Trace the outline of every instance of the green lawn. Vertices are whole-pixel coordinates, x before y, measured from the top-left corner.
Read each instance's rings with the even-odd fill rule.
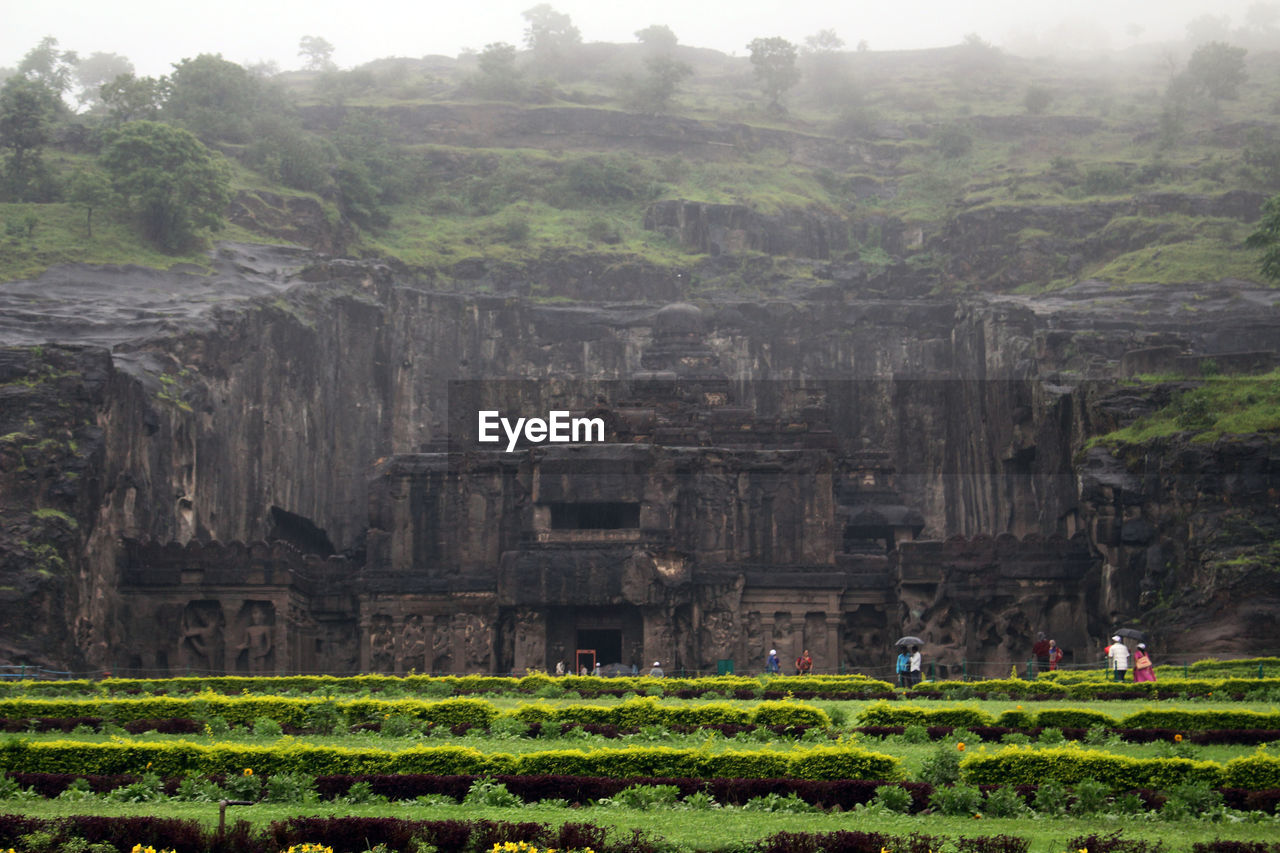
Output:
[[[636,810],[607,807],[568,808],[537,805],[503,808],[468,805],[419,806],[412,803],[361,805],[315,803],[308,805],[261,804],[227,809],[227,821],[246,820],[257,826],[295,816],[336,816],[389,817],[414,820],[473,820],[530,821],[556,826],[569,821],[614,827],[622,837],[637,829],[660,837],[669,843],[697,850],[726,850],[780,832],[826,832],[852,830],[902,836],[918,833],[951,838],[1008,835],[1031,839],[1031,853],[1065,853],[1070,838],[1121,831],[1125,836],[1163,843],[1176,853],[1189,850],[1193,844],[1221,838],[1241,841],[1274,842],[1280,825],[1273,817],[1256,822],[1166,821],[1144,817],[1092,816],[1087,817],[967,818],[936,815],[903,815],[865,808],[845,813],[790,813],[752,812],[737,808],[705,810]],[[110,816],[154,816],[197,820],[207,826],[217,826],[218,806],[213,803],[78,803],[0,800],[0,811],[46,818],[83,814]]]

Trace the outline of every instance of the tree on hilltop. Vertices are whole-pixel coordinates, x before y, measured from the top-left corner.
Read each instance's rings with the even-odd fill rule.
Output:
[[[101,88],[121,75],[134,73],[134,66],[126,57],[113,53],[95,52],[83,59],[75,66],[74,75],[80,88],[76,96],[79,104],[92,110],[96,110],[102,106]]]
[[[202,54],[193,59],[187,58],[174,65],[174,71],[169,77],[169,92],[164,108],[165,118],[174,120],[206,141],[248,142],[250,135],[252,117],[261,103],[262,83],[240,65],[226,60],[219,54]]]
[[[1213,100],[1234,100],[1238,98],[1239,88],[1247,79],[1245,64],[1246,49],[1221,42],[1210,42],[1201,45],[1196,49],[1189,60],[1185,74],[1190,83]]]
[[[300,39],[298,55],[306,58],[305,70],[314,71],[330,71],[335,70],[337,66],[332,60],[332,55],[335,49],[331,43],[322,37],[306,35]]]
[[[230,171],[221,155],[210,151],[190,132],[167,124],[140,121],[129,123],[110,133],[99,162],[110,177],[113,190],[136,216],[146,236],[166,251],[179,251],[198,244],[204,230],[221,230],[226,209],[231,200]]]
[[[6,80],[0,90],[0,150],[7,151],[0,172],[0,198],[15,201],[51,201],[54,194],[53,180],[42,158],[42,149],[51,139],[53,121],[63,106],[58,92],[39,80],[16,75]]]
[[[17,68],[18,74],[43,84],[61,95],[71,88],[74,70],[79,60],[76,52],[57,50],[58,40],[51,36],[46,36],[24,56]]]
[[[526,88],[516,62],[517,52],[515,46],[504,42],[489,43],[477,56],[478,74],[470,81],[470,87],[479,97],[501,100],[518,100],[523,96]]]
[[[634,34],[639,42],[643,45],[647,54],[660,56],[673,53],[678,43],[677,37],[673,30],[667,25],[654,24],[637,31]]]
[[[527,24],[524,34],[524,39],[533,56],[534,64],[547,73],[556,74],[564,71],[570,58],[582,42],[580,30],[573,24],[569,15],[558,11],[545,2],[522,12]]]
[[[769,38],[756,38],[748,44],[750,59],[756,77],[769,101],[769,111],[784,112],[779,99],[800,80],[800,72],[797,64],[798,50],[795,45],[780,36]]]

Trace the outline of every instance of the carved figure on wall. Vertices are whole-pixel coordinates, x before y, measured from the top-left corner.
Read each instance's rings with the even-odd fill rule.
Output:
[[[435,674],[446,673],[450,671],[452,656],[452,633],[448,617],[440,616],[435,619],[432,637],[431,656],[431,672]]]
[[[488,626],[480,616],[472,614],[467,619],[464,634],[464,640],[466,659],[466,667],[468,672],[486,672],[491,664],[489,660],[492,649],[492,638]]]
[[[514,659],[517,666],[541,669],[544,665],[544,629],[539,615],[536,611],[526,609],[518,612],[516,618]]]
[[[269,622],[269,609],[273,606],[269,603],[260,603],[249,607],[249,618],[250,624],[246,627],[243,639],[237,651],[245,653],[249,673],[254,674],[266,673],[272,669],[274,644],[273,639],[273,629]]]
[[[191,601],[183,611],[180,644],[182,663],[187,669],[208,672],[222,672],[225,666],[224,653],[224,633],[225,619],[220,602],[215,601]]]
[[[774,634],[772,645],[778,649],[781,657],[786,658],[793,652],[793,630],[790,612],[778,612],[775,616]]]
[[[392,618],[387,615],[376,615],[371,618],[369,639],[370,647],[370,664],[373,672],[390,673],[394,671],[394,639],[392,631]]]
[[[702,667],[706,668],[713,667],[717,660],[729,657],[732,653],[732,647],[736,632],[733,613],[722,609],[704,614],[699,640]]]
[[[400,670],[407,672],[411,670],[422,672],[426,671],[427,640],[426,635],[426,629],[422,614],[412,614],[406,617],[402,635],[401,647],[402,651]]]

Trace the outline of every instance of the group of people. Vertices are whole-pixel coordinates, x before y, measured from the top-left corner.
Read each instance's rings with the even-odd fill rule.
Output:
[[[913,687],[920,683],[922,676],[922,671],[921,667],[922,659],[918,646],[912,645],[904,649],[898,656],[896,662],[896,670],[898,687]]]
[[[809,650],[805,649],[802,654],[795,661],[795,676],[809,675],[813,670],[814,662]],[[766,662],[766,674],[781,674],[781,663],[776,649],[770,649]]]
[[[1139,642],[1132,653],[1119,635],[1114,635],[1103,651],[1108,663],[1108,669],[1112,671],[1114,680],[1124,681],[1132,658],[1135,682],[1154,682],[1156,679],[1154,667],[1150,654],[1145,643]],[[1063,657],[1063,650],[1051,639],[1041,632],[1032,648],[1038,671],[1055,671]]]
[[[1104,649],[1109,667],[1114,672],[1115,681],[1124,681],[1130,662],[1130,652],[1126,645],[1118,635],[1111,637],[1111,644]],[[1155,682],[1156,678],[1153,664],[1145,643],[1138,643],[1133,655],[1134,682]]]
[[[908,688],[918,685],[922,679],[922,657],[918,646],[912,645],[901,651],[896,660],[897,686]],[[1038,671],[1056,671],[1065,653],[1053,640],[1040,633],[1032,649]],[[1110,645],[1103,649],[1115,681],[1124,681],[1130,665],[1130,650],[1117,634],[1112,636]],[[1154,682],[1156,678],[1153,664],[1145,643],[1138,643],[1132,655],[1135,682]],[[811,674],[815,662],[807,648],[794,663],[796,676]],[[781,662],[776,649],[770,649],[766,662],[766,674],[781,674]],[[656,677],[665,677],[659,661],[655,661],[648,675]],[[559,661],[554,669],[557,675],[565,675],[565,662]],[[600,675],[600,667],[597,663],[593,674]],[[588,675],[588,669],[583,666],[580,675]],[[632,665],[632,675],[636,674],[636,667]]]

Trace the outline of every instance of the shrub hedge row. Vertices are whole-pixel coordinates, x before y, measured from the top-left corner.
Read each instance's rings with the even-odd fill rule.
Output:
[[[805,727],[829,727],[832,721],[824,710],[792,701],[766,701],[747,708],[724,702],[690,706],[663,706],[653,697],[640,697],[609,706],[574,705],[555,707],[540,703],[521,706],[513,712],[514,716],[526,722],[611,724],[620,727],[636,727],[648,725],[659,725],[664,727],[734,725]]]
[[[503,713],[485,699],[455,698],[438,701],[354,699],[336,701],[327,699],[260,696],[225,697],[209,694],[195,697],[153,697],[126,699],[0,699],[0,718],[25,719],[87,719],[95,717],[123,724],[138,720],[203,719],[217,715],[232,724],[248,725],[260,718],[269,718],[285,726],[304,729],[337,719],[349,726],[399,715],[427,723],[450,726],[465,724],[487,728]],[[658,725],[670,728],[727,725],[801,727],[830,727],[831,719],[822,709],[792,701],[763,701],[748,709],[725,702],[691,706],[661,705],[655,697],[637,697],[612,706],[573,705],[558,707],[536,702],[517,708],[508,714],[529,723],[588,723],[632,727]]]
[[[39,832],[47,835],[48,849],[69,849],[102,842],[123,851],[137,845],[196,853],[273,853],[303,844],[323,845],[336,851],[433,849],[441,853],[463,853],[492,850],[496,845],[523,844],[540,849],[593,850],[597,853],[651,853],[671,849],[671,843],[637,829],[627,833],[588,823],[566,823],[557,827],[531,822],[514,823],[484,820],[417,820],[365,817],[292,817],[255,830],[247,821],[239,821],[220,838],[213,827],[202,827],[198,821],[137,817],[78,817],[46,819],[0,814],[0,846],[21,847],[25,838]],[[946,848],[968,853],[1026,853],[1030,840],[1011,836],[977,836],[958,839],[914,833],[909,836],[842,830],[823,833],[778,832],[749,846],[756,853],[883,853],[886,849],[902,853],[928,853]],[[1234,848],[1220,849],[1215,845],[1198,845],[1195,853],[1245,853]],[[1252,853],[1274,853],[1280,845],[1263,846]],[[1073,848],[1086,842],[1072,839]]]
[[[799,747],[784,753],[764,750],[711,752],[703,750],[648,747],[548,750],[520,754],[486,753],[464,746],[421,746],[403,750],[311,746],[296,742],[284,745],[258,746],[221,743],[207,746],[184,741],[164,743],[144,742],[89,743],[65,741],[31,742],[19,738],[0,745],[0,770],[100,774],[154,772],[165,776],[190,773],[291,772],[325,774],[427,773],[440,775],[547,774],[614,777],[661,776],[828,779],[901,779],[902,775],[899,759],[857,748],[834,746]]]
[[[399,700],[350,699],[341,701],[317,698],[293,698],[274,696],[248,696],[228,697],[209,694],[192,697],[159,696],[122,699],[0,699],[0,717],[27,718],[72,718],[93,716],[123,724],[136,720],[183,719],[204,719],[217,715],[232,724],[249,725],[259,718],[270,718],[281,724],[303,729],[313,725],[319,720],[339,719],[351,725],[388,716],[406,716],[425,722],[450,726],[466,723],[488,728],[501,712],[492,704],[484,699],[456,698],[430,702],[409,699]]]
[[[995,726],[1021,730],[1046,727],[1086,729],[1093,727],[1136,729],[1151,728],[1189,730],[1232,729],[1243,730],[1280,728],[1280,713],[1251,711],[1174,709],[1146,710],[1118,718],[1090,709],[1046,709],[1037,711],[1015,710],[1005,711],[997,717],[983,710],[967,707],[931,709],[882,701],[868,706],[858,716],[857,721],[860,726],[903,726],[907,725],[980,727]]]
[[[652,853],[672,847],[665,840],[634,829],[630,835],[590,823],[566,823],[558,827],[530,822],[432,820],[362,817],[292,817],[256,830],[246,821],[238,821],[222,835],[196,821],[147,817],[113,817],[77,816],[49,820],[19,815],[0,815],[0,845],[19,848],[34,833],[47,834],[48,849],[70,849],[101,842],[123,851],[138,845],[196,853],[273,853],[303,844],[323,845],[338,851],[369,850],[381,845],[390,850],[434,849],[440,853],[464,853],[489,850],[509,842],[545,849],[595,851],[599,853]],[[915,853],[952,849],[965,853],[1027,853],[1030,839],[1013,836],[970,836],[958,839],[914,833],[907,837],[848,830],[821,833],[780,832],[749,845],[753,853]],[[1082,848],[1099,853],[1163,849],[1115,832],[1109,835],[1072,838],[1065,845],[1071,850]],[[1280,843],[1217,841],[1194,844],[1193,853],[1280,853]]]
[[[688,698],[710,694],[738,698],[773,698],[789,694],[797,698],[869,698],[896,695],[891,683],[859,675],[818,675],[799,677],[757,676],[728,676],[677,678],[567,676],[556,678],[537,672],[521,678],[474,675],[465,676],[389,675],[244,677],[239,676],[48,681],[13,681],[0,684],[0,695],[190,695],[209,690],[222,695],[275,694],[293,691],[331,696],[371,695],[386,691],[415,692],[423,696],[480,695],[487,693],[520,694],[572,691],[584,696],[642,693]],[[916,688],[916,696],[997,695],[1033,699],[1060,697],[1078,699],[1206,696],[1219,693],[1231,696],[1269,695],[1280,690],[1280,677],[1255,678],[1258,659],[1234,668],[1204,668],[1198,671],[1231,673],[1237,677],[1168,678],[1156,683],[1117,683],[1100,677],[1099,673],[1052,673],[1033,680],[1015,679],[928,682]]]
[[[815,675],[800,677],[758,676],[727,676],[679,678],[569,676],[553,677],[539,672],[518,678],[499,676],[362,675],[358,676],[225,676],[148,679],[109,678],[104,680],[18,681],[0,683],[0,693],[28,693],[62,695],[187,695],[209,691],[223,695],[272,694],[294,691],[332,696],[374,694],[389,690],[416,691],[426,695],[469,695],[489,693],[513,693],[534,694],[547,689],[573,691],[583,695],[621,695],[628,692],[671,696],[698,695],[714,692],[727,697],[746,692],[738,698],[759,698],[770,692],[831,696],[891,694],[894,688],[891,683],[861,675]]]
[[[962,777],[971,784],[1038,784],[1049,779],[1071,785],[1090,778],[1107,784],[1117,791],[1144,788],[1164,789],[1186,783],[1256,790],[1280,787],[1280,757],[1258,753],[1233,759],[1224,764],[1180,758],[1133,758],[1100,751],[1076,748],[1036,749],[1009,747],[989,755],[970,755],[961,762]]]
[[[718,804],[741,805],[755,798],[774,794],[784,797],[794,794],[807,803],[825,809],[838,808],[845,811],[875,799],[877,789],[886,784],[895,785],[911,795],[910,812],[917,813],[929,807],[935,786],[924,782],[887,783],[877,780],[823,780],[731,778],[652,777],[613,778],[539,774],[521,776],[501,775],[484,777],[471,775],[393,774],[354,775],[332,774],[315,777],[313,789],[323,800],[345,798],[357,782],[367,784],[371,793],[397,802],[430,795],[445,795],[461,801],[476,781],[486,778],[506,786],[509,792],[528,802],[562,799],[573,805],[587,805],[604,798],[610,798],[626,788],[639,785],[670,785],[677,788],[682,798],[701,791],[711,795]],[[138,774],[89,775],[22,772],[6,774],[19,786],[46,798],[56,798],[79,779],[84,779],[91,791],[100,794],[142,781]],[[1260,790],[1218,788],[1228,808],[1274,814],[1280,804],[1280,788]],[[1165,798],[1152,789],[1136,789],[1146,809],[1159,810]],[[1015,785],[1014,791],[1027,805],[1034,805],[1038,785]],[[176,795],[182,780],[173,776],[162,783],[166,796]],[[204,778],[223,785],[227,777],[215,774]],[[1005,786],[983,785],[982,792],[989,794]]]

